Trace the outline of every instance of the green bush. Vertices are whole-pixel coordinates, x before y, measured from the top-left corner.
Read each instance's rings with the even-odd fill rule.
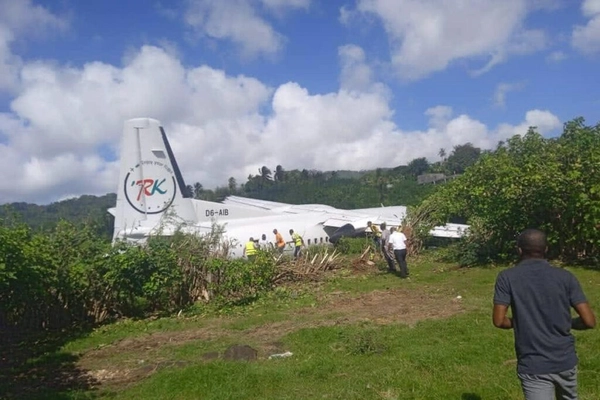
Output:
[[[368,247],[373,245],[373,241],[367,237],[359,238],[353,238],[343,237],[337,242],[335,246],[341,254],[351,255],[362,254]]]

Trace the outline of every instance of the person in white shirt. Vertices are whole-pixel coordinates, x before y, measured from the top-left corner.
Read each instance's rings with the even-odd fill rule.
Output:
[[[262,236],[258,243],[259,248],[264,251],[270,250],[272,248],[272,244],[267,240],[266,234],[262,234]]]
[[[407,239],[403,232],[399,229],[397,230],[392,227],[391,232],[388,242],[389,249],[393,251],[395,257],[400,267],[400,278],[407,278],[409,275],[409,271],[407,266],[406,259],[407,252],[406,245]]]

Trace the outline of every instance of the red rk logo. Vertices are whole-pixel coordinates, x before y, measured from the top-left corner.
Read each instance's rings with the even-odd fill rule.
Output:
[[[177,193],[177,186],[175,178],[171,170],[161,163],[153,161],[142,161],[134,167],[129,170],[123,183],[124,194],[127,201],[132,208],[143,214],[159,214],[165,211],[173,202]],[[137,169],[138,174],[133,176]],[[138,170],[143,167],[144,171]]]
[[[153,196],[157,192],[160,194],[164,194],[168,191],[166,189],[162,189],[161,186],[165,183],[166,179],[163,178],[162,180],[154,179],[146,179],[134,181],[131,182],[131,186],[137,185],[139,186],[139,190],[136,201],[140,201],[142,193],[146,196]]]

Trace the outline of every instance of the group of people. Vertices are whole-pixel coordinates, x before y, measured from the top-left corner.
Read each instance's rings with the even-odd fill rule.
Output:
[[[400,227],[388,229],[385,222],[378,227],[369,220],[367,224],[375,244],[375,248],[382,253],[388,265],[388,270],[391,272],[397,272],[395,262],[397,262],[400,269],[400,278],[408,278],[409,274],[409,271],[406,260],[407,252],[407,238],[406,236]]]
[[[292,239],[291,241],[286,242],[280,232],[274,228],[273,233],[275,237],[274,243],[267,240],[266,234],[262,234],[261,239],[255,241],[254,237],[250,237],[244,248],[243,254],[248,260],[253,261],[258,253],[259,250],[271,250],[275,249],[279,254],[282,254],[287,244],[293,244],[295,248],[294,251],[294,258],[297,258],[301,256],[301,250],[304,245],[303,237],[290,228],[289,233]]]

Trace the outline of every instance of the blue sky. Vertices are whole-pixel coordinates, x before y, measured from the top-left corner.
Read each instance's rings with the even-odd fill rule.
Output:
[[[117,185],[119,140],[124,119],[143,116],[160,119],[166,129],[187,182],[201,181],[207,187],[224,184],[230,175],[241,181],[260,166],[282,164],[284,168],[355,169],[395,166],[424,155],[434,162],[439,150],[469,141],[486,148],[535,124],[544,135],[558,135],[564,122],[582,115],[590,125],[599,123],[600,0],[471,0],[459,2],[440,0],[258,0],[100,1],[0,0],[0,175],[0,201],[30,201],[43,203],[81,194],[101,194],[114,191]]]

